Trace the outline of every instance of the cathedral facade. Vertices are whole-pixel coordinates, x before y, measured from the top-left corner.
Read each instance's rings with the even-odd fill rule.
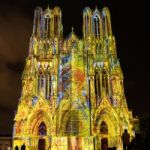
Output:
[[[108,8],[103,8],[100,12],[98,9],[92,10],[88,7],[83,10],[83,35],[82,39],[79,39],[73,30],[67,38],[63,38],[63,30],[61,9],[58,6],[53,9],[48,8],[44,11],[39,7],[35,9],[33,31],[31,38],[30,37],[29,51],[22,77],[22,92],[14,122],[13,135],[13,147],[25,144],[27,150],[101,150],[105,149],[105,146],[112,147],[116,146],[118,150],[122,150],[122,143],[121,136],[126,128],[133,138],[133,129],[134,131],[132,112],[128,110],[128,108],[124,92],[123,75],[118,58],[117,58],[115,38],[112,32],[110,14]]]

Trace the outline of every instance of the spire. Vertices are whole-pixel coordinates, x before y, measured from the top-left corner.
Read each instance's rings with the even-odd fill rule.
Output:
[[[67,39],[77,40],[78,38],[76,34],[74,32],[74,27],[72,27],[71,30],[72,30]]]
[[[50,10],[49,4],[48,3],[47,9]]]
[[[72,25],[72,35],[74,32],[74,27]]]
[[[96,6],[94,11],[96,14],[96,12],[100,13],[99,12],[97,5]]]

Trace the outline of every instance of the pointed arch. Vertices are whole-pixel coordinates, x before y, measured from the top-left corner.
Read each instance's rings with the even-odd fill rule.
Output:
[[[103,134],[108,134],[108,127],[105,121],[102,121],[100,125],[100,133]]]
[[[98,70],[99,69],[95,69],[94,80],[94,85],[96,100],[96,106],[98,106],[100,102],[101,94],[102,94],[101,91],[101,76]]]
[[[41,64],[38,69],[38,93],[39,95],[42,89],[43,93],[45,93],[45,73],[43,68]]]
[[[54,35],[57,36],[58,36],[58,32],[59,28],[58,30],[59,26],[58,25],[59,19],[58,15],[54,15]]]
[[[79,135],[83,136],[86,135],[86,136],[90,134],[90,124],[89,109],[86,109],[81,103],[80,105],[78,101],[73,102],[72,104],[68,104],[68,100],[65,101],[63,105],[61,104],[62,105],[60,109],[61,111],[59,112],[61,117],[59,118],[60,122],[58,123],[59,125],[58,130],[59,128],[59,133],[62,135]],[[76,109],[72,107],[76,107],[74,106],[75,104],[77,108]],[[62,102],[65,100],[61,101]]]
[[[92,10],[88,7],[86,7],[83,11],[83,30],[84,36],[89,36],[91,34],[92,30]]]
[[[89,135],[90,131],[90,123],[89,118],[87,119],[86,115],[88,114],[83,110],[71,110],[66,114],[65,118],[66,116],[66,121],[64,125],[64,129],[63,129],[65,134],[68,135]]]
[[[100,38],[103,34],[102,29],[101,16],[101,15],[98,9],[96,9],[93,14],[92,19],[92,27],[93,33],[96,38]]]
[[[69,118],[67,118],[67,121],[65,127],[65,134],[68,135],[78,135],[80,131],[79,128],[80,123],[79,120],[80,122],[79,117],[79,112],[74,110],[73,112],[73,109],[70,113]]]
[[[105,110],[102,110],[100,114],[96,117],[96,121],[94,127],[96,132],[100,134],[108,134],[112,136],[115,136],[119,133],[116,131],[119,131],[117,121],[116,123],[116,119],[109,111]]]
[[[39,129],[40,125],[44,125],[42,131],[43,129],[46,130],[46,134],[49,135],[50,135],[51,129],[52,120],[50,115],[46,112],[43,111],[45,110],[38,110],[30,116],[27,122],[27,133],[33,135],[39,135]]]
[[[112,35],[111,22],[110,13],[108,8],[106,6],[104,9],[103,7],[102,14],[102,23],[104,36],[107,37],[110,35]]]
[[[46,136],[47,134],[47,129],[45,123],[42,121],[39,126],[38,131],[38,135],[42,136]]]
[[[50,38],[51,34],[51,30],[52,26],[51,25],[52,19],[51,10],[49,9],[47,9],[44,14],[43,19],[43,25],[44,37],[46,38]]]
[[[100,106],[97,109],[94,116],[94,130],[95,132],[99,132],[100,134],[100,130],[99,129],[103,121],[105,122],[108,128],[108,134],[112,136],[116,136],[119,135],[121,127],[119,119],[119,117],[115,111],[113,109],[108,101],[109,100],[104,99],[106,100],[103,99],[101,102]]]
[[[109,88],[110,84],[109,77],[107,70],[103,69],[102,72],[102,87],[104,91],[105,89],[105,92],[108,96],[109,94]]]
[[[59,7],[55,7],[53,10],[53,14],[54,18],[53,17],[54,21],[54,36],[56,37],[60,37],[60,35],[62,31],[62,18],[61,9]]]
[[[52,82],[51,79],[51,69],[49,65],[48,64],[46,71],[46,91],[45,96],[46,94],[46,99],[50,99],[51,93]]]

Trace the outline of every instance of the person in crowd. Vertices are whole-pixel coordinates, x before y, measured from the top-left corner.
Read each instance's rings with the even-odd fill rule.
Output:
[[[15,147],[15,150],[19,150],[19,148],[17,144]]]
[[[130,136],[126,128],[122,136],[123,146],[123,150],[127,150],[130,143]]]
[[[25,150],[26,148],[25,143],[21,146],[21,150]]]

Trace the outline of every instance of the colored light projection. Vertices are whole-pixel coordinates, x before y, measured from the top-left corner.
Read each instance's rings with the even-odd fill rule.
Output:
[[[58,80],[59,84],[58,88],[59,92],[59,103],[61,99],[66,98],[66,99],[69,98],[70,94],[71,82],[71,67],[70,63],[71,59],[70,61],[70,57],[69,55],[65,56],[67,55],[63,56],[62,55],[61,61],[62,61],[59,68],[59,82]]]
[[[115,38],[112,33],[110,15],[108,8],[103,8],[100,13],[99,9],[92,10],[88,7],[83,10],[83,38],[79,39],[76,35],[73,30],[67,38],[63,38],[63,31],[61,10],[58,6],[53,9],[48,8],[45,10],[37,6],[34,13],[33,32],[30,39],[29,52],[26,62],[25,68],[22,77],[22,92],[17,111],[14,119],[13,136],[13,148],[18,145],[19,149],[24,142],[27,150],[96,150],[104,150],[104,146],[112,147],[116,146],[118,150],[123,150],[121,137],[124,129],[128,129],[132,139],[134,135],[134,129],[138,129],[134,125],[134,119],[131,112],[128,109],[124,92],[123,81],[123,76],[116,50]],[[138,118],[136,118],[136,125],[138,121]]]

